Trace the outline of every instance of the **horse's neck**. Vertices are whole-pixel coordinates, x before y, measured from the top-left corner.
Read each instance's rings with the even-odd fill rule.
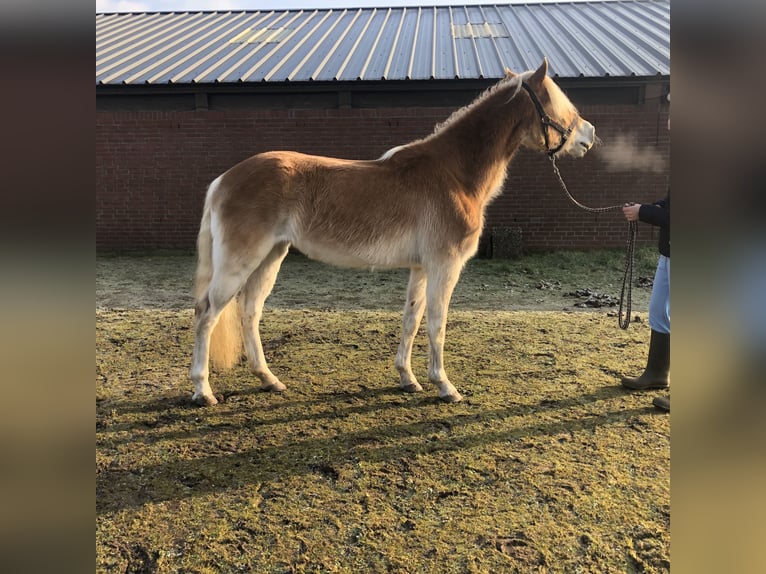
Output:
[[[507,98],[506,94],[498,93],[483,101],[450,124],[433,137],[451,159],[447,166],[461,183],[466,193],[478,195],[480,199],[489,199],[497,190],[495,189],[498,178],[503,177],[507,166],[522,141],[521,127],[523,120],[517,109],[517,102],[506,102],[501,107],[490,98]],[[503,110],[503,114],[497,114],[499,109]]]

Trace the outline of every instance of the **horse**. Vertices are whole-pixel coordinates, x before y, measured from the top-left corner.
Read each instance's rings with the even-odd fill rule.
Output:
[[[310,258],[334,265],[373,268],[410,268],[402,325],[402,334],[395,360],[401,390],[413,393],[423,390],[410,366],[414,339],[425,310],[429,345],[428,380],[438,388],[438,398],[452,403],[463,399],[445,372],[443,354],[448,305],[465,262],[476,253],[488,205],[502,190],[509,162],[521,146],[554,156],[583,157],[597,140],[594,129],[549,76],[547,58],[538,69],[516,74],[512,71],[466,106],[454,112],[428,136],[394,148],[375,160],[347,160],[283,151],[261,153],[244,160],[215,179],[208,187],[197,243],[198,259],[195,281],[194,344],[190,377],[194,385],[193,402],[204,407],[218,403],[209,383],[208,361],[226,370],[242,359],[243,341],[251,372],[260,380],[262,390],[280,392],[287,388],[269,369],[264,356],[259,331],[263,305],[273,287],[282,262],[291,246]]]

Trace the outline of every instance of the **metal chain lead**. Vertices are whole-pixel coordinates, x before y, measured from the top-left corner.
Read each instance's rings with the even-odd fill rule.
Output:
[[[625,330],[629,327],[631,320],[632,298],[632,284],[637,226],[635,220],[628,222],[628,235],[626,253],[626,258],[621,291],[618,315],[618,322],[621,329]],[[604,207],[594,208],[583,205],[572,196],[565,183],[556,164],[554,155],[549,155],[554,172],[557,177],[562,188],[570,201],[580,208],[588,212],[595,213],[601,213],[622,208],[624,205],[615,205]],[[625,310],[625,315],[623,319],[623,307]]]

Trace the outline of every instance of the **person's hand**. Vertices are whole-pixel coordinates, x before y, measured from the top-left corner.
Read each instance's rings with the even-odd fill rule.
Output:
[[[630,203],[623,206],[622,210],[625,216],[628,221],[637,221],[639,217],[639,211],[642,204]]]

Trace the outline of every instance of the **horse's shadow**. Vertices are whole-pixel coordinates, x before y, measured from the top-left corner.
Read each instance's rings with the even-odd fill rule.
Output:
[[[444,432],[485,420],[519,417],[552,409],[563,410],[590,402],[614,399],[625,394],[616,387],[603,387],[592,393],[534,405],[516,405],[490,411],[483,409],[456,409],[446,404],[447,415],[420,421],[382,425],[340,434],[329,432],[326,437],[286,435],[280,444],[246,449],[234,452],[221,452],[191,459],[174,459],[143,466],[139,469],[114,466],[98,469],[96,484],[98,514],[165,501],[185,499],[250,484],[262,484],[282,480],[287,476],[319,473],[326,477],[337,477],[339,468],[360,463],[392,463],[418,455],[483,447],[495,443],[513,442],[530,437],[595,429],[605,425],[627,423],[631,418],[651,411],[650,407],[627,409],[623,406],[584,416],[556,416],[556,420],[503,430],[482,430],[471,434]],[[283,408],[273,408],[280,416],[241,428],[244,433],[270,424],[296,422],[302,420],[374,413],[383,409],[416,409],[439,399],[413,395],[400,402],[382,405],[373,398],[396,393],[396,389],[364,389],[345,393],[324,393],[311,400],[285,401],[291,413],[285,416]],[[219,432],[240,431],[235,424],[224,424],[217,427],[202,426],[191,432],[164,432],[162,428],[151,429],[149,442],[170,441],[179,438],[198,442],[200,449]],[[155,412],[188,404],[188,399],[167,398],[136,406],[139,412]],[[329,401],[335,407],[318,415],[300,414],[301,407]],[[192,417],[204,416],[210,410],[183,406]],[[419,437],[424,440],[400,442],[408,437]],[[428,440],[437,433],[440,440]]]
[[[249,408],[286,413],[272,418],[263,418],[251,421],[248,428],[278,424],[288,424],[311,419],[332,418],[354,414],[369,414],[389,408],[414,408],[421,405],[440,403],[438,397],[421,395],[415,403],[404,400],[398,402],[380,401],[380,397],[403,397],[403,392],[394,387],[372,389],[364,387],[354,391],[339,391],[315,393],[311,399],[294,398],[290,389],[274,398],[266,405],[257,405],[247,399],[251,396],[270,394],[257,388],[242,390],[225,390],[217,396],[221,404],[211,408],[202,408],[194,404],[188,396],[174,396],[155,397],[145,401],[110,402],[97,409],[106,412],[115,410],[122,414],[147,415],[128,423],[106,424],[97,424],[97,431],[103,436],[125,432],[129,435],[122,439],[112,439],[109,444],[140,441],[152,442],[190,436],[185,432],[157,432],[148,437],[133,437],[131,431],[165,426],[169,423],[206,423],[211,418],[217,418]],[[314,408],[327,405],[328,410],[317,413]],[[203,433],[214,433],[215,429],[208,426]],[[225,423],[218,426],[228,428],[232,426]]]

